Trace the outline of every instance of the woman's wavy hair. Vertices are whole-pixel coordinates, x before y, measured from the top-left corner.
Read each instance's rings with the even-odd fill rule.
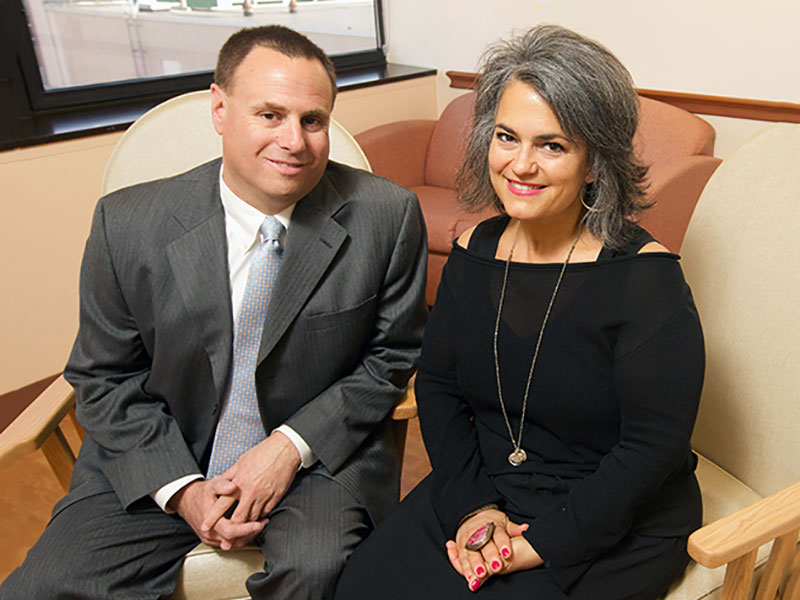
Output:
[[[549,105],[567,135],[586,143],[593,182],[585,186],[583,202],[588,208],[584,220],[588,229],[609,247],[618,248],[632,235],[635,216],[649,205],[645,198],[647,168],[634,158],[633,139],[638,124],[639,104],[630,74],[610,51],[598,43],[560,26],[541,25],[511,39],[491,45],[483,55],[481,72],[476,97],[473,122],[464,160],[457,179],[460,200],[466,209],[477,212],[491,204],[503,212],[503,207],[491,184],[488,161],[489,148],[494,134],[496,114],[500,98],[510,83],[517,81],[530,85]]]

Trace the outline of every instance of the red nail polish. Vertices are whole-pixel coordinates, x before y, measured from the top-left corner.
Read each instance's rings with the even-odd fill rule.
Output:
[[[507,548],[503,548],[502,550],[502,554],[504,558],[508,558],[508,557],[510,554],[510,550]]]
[[[472,591],[476,591],[480,586],[481,585],[481,581],[480,580],[476,578],[470,584],[470,588]]]
[[[501,564],[499,561],[495,560],[496,561],[493,561],[491,565],[492,569],[496,571],[500,569],[502,565]]]
[[[477,576],[482,578],[485,573],[485,569],[482,566],[478,566],[475,570]]]

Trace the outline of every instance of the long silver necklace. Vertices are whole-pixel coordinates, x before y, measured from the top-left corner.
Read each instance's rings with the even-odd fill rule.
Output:
[[[509,270],[520,229],[520,222],[518,222],[514,239],[506,262],[503,282],[498,307],[493,339],[494,360],[498,397],[511,442],[514,449],[508,456],[508,460],[512,466],[517,467],[527,460],[527,455],[522,446],[525,417],[530,387],[544,332],[557,294],[570,258],[582,232],[580,228],[569,250],[560,272],[541,325],[528,374],[522,406],[520,421],[519,434],[515,438],[503,398],[497,344],[500,323],[507,285]]]

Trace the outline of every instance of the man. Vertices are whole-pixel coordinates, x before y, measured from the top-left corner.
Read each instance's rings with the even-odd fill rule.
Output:
[[[87,432],[67,496],[58,503],[45,533],[0,590],[0,598],[158,598],[173,591],[183,556],[200,541],[228,550],[255,541],[265,556],[265,572],[252,575],[246,583],[253,598],[324,598],[331,594],[346,557],[398,500],[399,463],[387,418],[405,386],[418,351],[424,319],[425,232],[414,194],[379,177],[328,162],[328,126],[336,89],[332,64],[317,46],[289,29],[272,25],[234,33],[220,52],[212,93],[212,120],[223,141],[223,158],[171,178],[127,188],[103,198],[98,204],[81,271],[81,325],[65,374],[78,392],[78,416]]]

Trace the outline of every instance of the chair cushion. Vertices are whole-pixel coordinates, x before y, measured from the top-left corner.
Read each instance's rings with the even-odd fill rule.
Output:
[[[246,579],[253,573],[263,570],[264,559],[258,547],[252,546],[235,551],[225,552],[200,543],[186,557],[176,589],[170,600],[246,600],[250,598],[245,585]]]
[[[699,456],[697,475],[702,493],[704,513],[703,524],[707,524],[743,508],[763,498],[759,494],[706,458]],[[665,598],[669,600],[719,599],[725,572],[725,566],[714,569],[708,569],[692,561],[681,578],[674,582]],[[762,564],[767,560],[771,544],[767,544],[759,549],[756,564]]]

